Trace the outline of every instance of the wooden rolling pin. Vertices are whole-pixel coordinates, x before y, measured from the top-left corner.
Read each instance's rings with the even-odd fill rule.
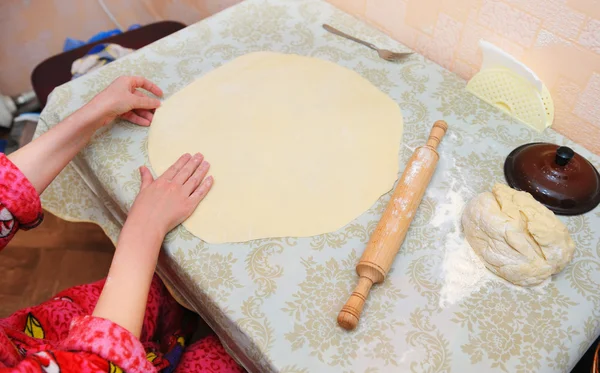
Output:
[[[448,126],[446,122],[440,120],[435,122],[425,145],[416,149],[411,157],[393,194],[359,262],[356,267],[356,271],[359,276],[359,282],[351,296],[340,312],[337,319],[339,325],[344,329],[351,330],[357,326],[366,299],[373,284],[383,282],[402,244],[419,205],[435,170],[439,157],[436,149],[447,130]]]

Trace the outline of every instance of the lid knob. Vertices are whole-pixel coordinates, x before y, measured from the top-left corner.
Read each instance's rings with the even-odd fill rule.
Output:
[[[560,146],[556,151],[555,163],[559,165],[560,166],[564,166],[568,164],[570,160],[574,157],[574,152],[571,148],[563,146]]]

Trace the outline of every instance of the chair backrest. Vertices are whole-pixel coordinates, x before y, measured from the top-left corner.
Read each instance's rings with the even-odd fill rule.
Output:
[[[71,72],[72,63],[87,54],[91,48],[100,43],[115,43],[127,48],[138,49],[182,29],[186,27],[183,23],[171,21],[163,21],[155,23],[149,24],[140,28],[133,30],[85,45],[81,47],[50,57],[36,66],[31,75],[32,86],[38,98],[42,109],[46,104],[47,98],[53,89],[60,85],[70,81],[72,77]]]

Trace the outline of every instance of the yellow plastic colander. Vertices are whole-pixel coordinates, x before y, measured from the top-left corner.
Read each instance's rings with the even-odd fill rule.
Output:
[[[544,84],[541,93],[528,81],[517,73],[505,68],[489,68],[481,71],[474,76],[467,84],[467,90],[484,101],[506,112],[515,118],[528,125],[540,132],[552,125],[554,117],[554,106],[550,93]]]

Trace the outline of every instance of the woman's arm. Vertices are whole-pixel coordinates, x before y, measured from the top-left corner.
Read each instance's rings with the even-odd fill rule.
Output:
[[[142,88],[158,96],[162,96],[162,91],[156,85],[141,77],[120,77],[88,103],[47,132],[24,147],[7,156],[28,179],[40,195],[51,182],[85,145],[99,128],[109,123],[117,117],[122,117],[138,125],[149,126],[152,119],[152,110],[158,107],[161,102],[157,99],[148,97],[136,89]]]
[[[162,175],[155,180],[145,166],[140,169],[142,181],[141,187],[121,233],[106,282],[95,309],[92,315],[109,320],[128,330],[138,338],[141,332],[148,294],[162,242],[168,232],[189,217],[211,188],[213,183],[212,177],[205,178],[210,166],[199,153],[193,156],[187,154],[182,157]]]

